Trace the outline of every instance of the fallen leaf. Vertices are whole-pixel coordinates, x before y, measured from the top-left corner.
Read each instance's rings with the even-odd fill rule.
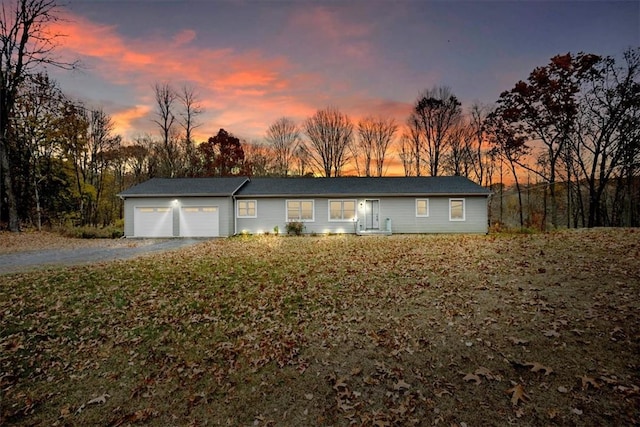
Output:
[[[577,408],[572,408],[571,412],[577,415],[582,415],[583,413],[583,411]]]
[[[410,384],[406,383],[405,381],[401,379],[393,386],[394,390],[398,391],[407,390],[411,387]]]
[[[576,378],[580,378],[582,385],[582,389],[585,390],[590,386],[596,389],[600,387],[600,386],[594,378],[583,375],[582,377],[578,377]]]
[[[524,391],[524,387],[520,384],[516,384],[514,387],[506,391],[507,394],[511,394],[511,402],[513,406],[517,406],[520,402],[524,403],[529,397]]]
[[[469,382],[474,381],[476,384],[477,385],[481,384],[481,379],[478,375],[471,373],[467,373],[463,378],[464,381]]]
[[[102,395],[92,399],[87,402],[87,405],[96,404],[102,404],[106,403],[107,399],[111,396],[106,393]]]
[[[500,381],[502,376],[494,374],[487,368],[483,367],[479,367],[474,373],[475,375],[484,377],[488,380],[493,380]]]
[[[559,386],[557,389],[558,392],[563,393],[568,393],[568,389],[567,388],[563,386]]]
[[[514,337],[513,338],[512,336],[508,338],[511,343],[515,345],[525,345],[529,344],[529,341],[527,340]]]
[[[558,330],[553,329],[552,330],[548,330],[544,332],[544,336],[549,337],[560,337],[560,334],[556,331]]]
[[[544,375],[546,376],[552,373],[553,373],[553,369],[545,366],[541,364],[538,362],[526,362],[524,365],[532,368],[529,370],[532,372],[537,372],[544,371]]]

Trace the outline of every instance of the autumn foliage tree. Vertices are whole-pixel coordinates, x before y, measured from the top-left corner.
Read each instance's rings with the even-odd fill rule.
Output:
[[[210,177],[215,176],[232,176],[244,174],[244,163],[245,157],[242,145],[239,139],[221,128],[217,135],[209,138],[207,142],[200,144],[197,148],[202,162],[201,175]]]
[[[554,56],[548,65],[534,69],[526,81],[519,81],[511,90],[503,92],[500,96],[495,114],[499,117],[504,125],[510,128],[509,133],[525,139],[528,144],[540,144],[542,148],[538,161],[544,167],[540,168],[531,165],[536,162],[520,162],[520,166],[529,170],[536,174],[548,184],[551,208],[551,223],[554,228],[558,228],[558,207],[556,186],[560,163],[567,150],[570,139],[575,128],[575,120],[578,112],[577,97],[582,81],[593,71],[593,67],[600,59],[597,55],[583,54],[574,55],[568,54]]]

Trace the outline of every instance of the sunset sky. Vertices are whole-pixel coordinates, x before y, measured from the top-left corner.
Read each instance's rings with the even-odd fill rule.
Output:
[[[155,108],[153,86],[157,82],[167,82],[177,88],[187,84],[195,88],[205,110],[196,136],[202,141],[222,128],[246,140],[262,140],[269,125],[284,115],[300,122],[317,110],[332,105],[356,119],[371,114],[397,118],[403,124],[419,92],[435,85],[448,85],[467,108],[474,101],[493,104],[500,94],[556,54],[584,52],[618,56],[629,47],[640,45],[640,1],[375,1],[248,0],[226,1],[128,0],[69,0],[56,30],[65,35],[57,51],[60,58],[81,61],[82,69],[71,72],[52,69],[48,70],[66,93],[94,108],[103,108],[116,121],[117,130],[127,141],[144,133],[158,134],[151,119]]]

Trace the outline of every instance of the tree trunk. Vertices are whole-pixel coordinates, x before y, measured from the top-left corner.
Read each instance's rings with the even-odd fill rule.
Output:
[[[7,198],[8,220],[9,231],[14,232],[20,232],[20,225],[17,207],[17,201],[13,190],[13,186],[6,144],[6,139],[1,135],[2,140],[0,140],[0,170],[2,170],[4,191]]]

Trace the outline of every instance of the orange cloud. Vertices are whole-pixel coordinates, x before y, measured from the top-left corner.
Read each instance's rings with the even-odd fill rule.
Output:
[[[139,132],[134,122],[146,117],[150,112],[149,106],[143,105],[137,105],[119,112],[110,113],[115,126],[114,127],[114,133],[122,135],[131,135]]]
[[[51,32],[64,34],[58,52],[68,59],[80,59],[89,73],[101,82],[97,91],[109,92],[109,85],[118,85],[124,96],[112,102],[126,107],[106,112],[112,115],[117,131],[127,139],[143,133],[156,133],[157,129],[151,120],[156,109],[152,86],[158,82],[167,82],[177,89],[186,84],[194,88],[206,112],[197,119],[202,125],[196,130],[196,139],[204,140],[224,128],[240,137],[261,138],[272,123],[282,116],[290,117],[300,123],[320,108],[335,104],[349,114],[352,110],[365,111],[369,114],[396,115],[401,108],[370,99],[366,94],[356,95],[360,102],[347,99],[353,89],[348,82],[311,71],[303,71],[305,64],[294,64],[285,56],[269,56],[258,50],[239,51],[226,47],[213,47],[198,45],[196,31],[189,29],[182,29],[167,37],[127,38],[120,34],[117,27],[93,22],[81,16],[69,15],[64,20],[52,23]],[[293,31],[302,31],[302,27],[321,45],[328,41],[330,49],[353,58],[355,48],[364,58],[371,54],[367,39],[371,32],[369,25],[351,23],[327,9],[316,8],[295,12],[289,24]],[[368,66],[361,61],[357,66]],[[332,98],[332,94],[339,94],[337,99]],[[339,57],[330,60],[340,62]]]

